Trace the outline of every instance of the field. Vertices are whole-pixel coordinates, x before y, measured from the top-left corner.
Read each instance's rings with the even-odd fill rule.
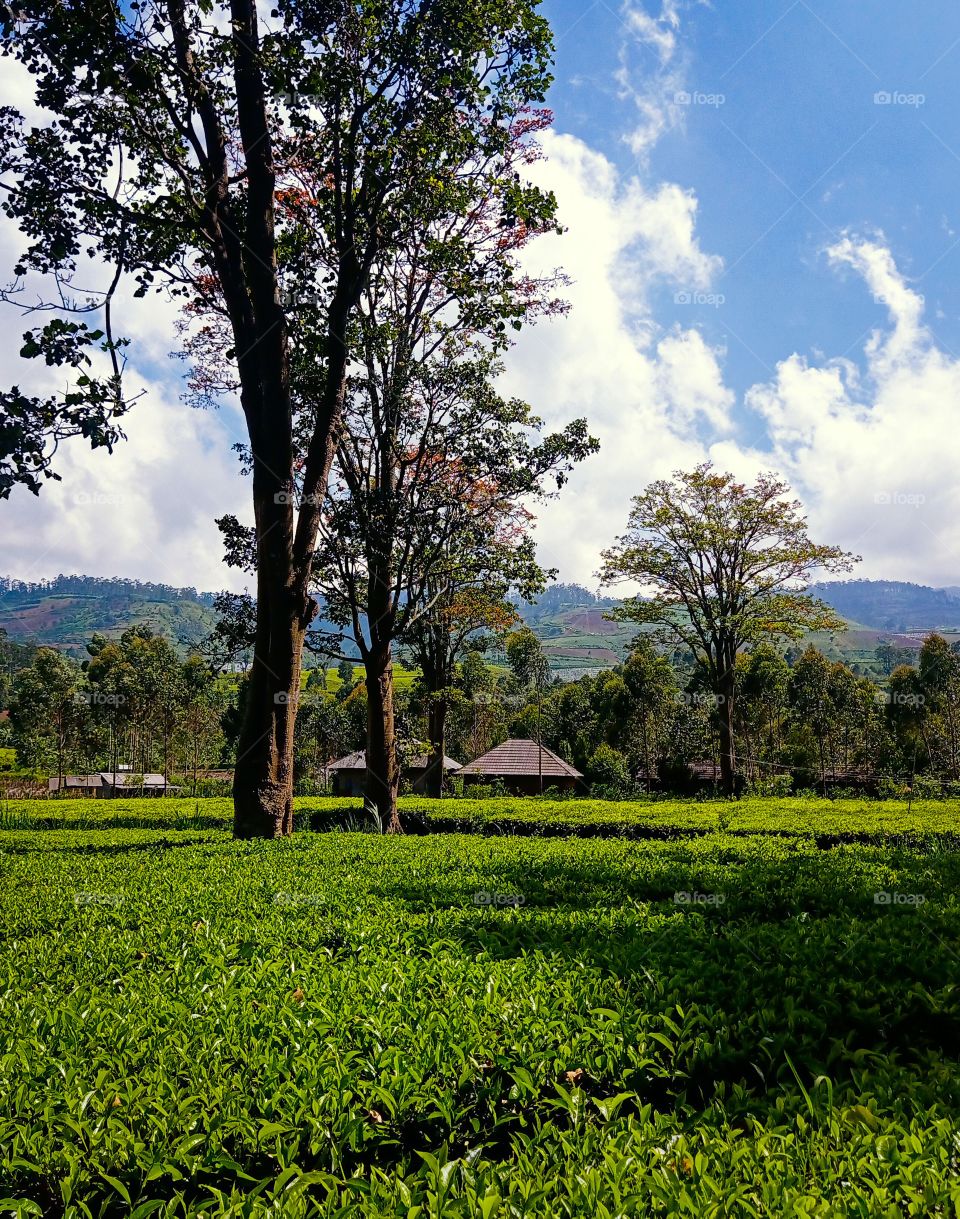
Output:
[[[6,1036],[0,1067],[0,1212],[41,1215],[427,1216],[924,1216],[960,1214],[960,992],[957,987],[960,873],[956,806],[817,801],[608,805],[596,802],[405,800],[411,823],[429,811],[438,833],[387,838],[359,832],[300,833],[284,844],[233,843],[227,801],[30,802],[5,808],[0,836],[4,912],[0,945],[0,1012]],[[344,801],[299,800],[298,820],[348,824]]]

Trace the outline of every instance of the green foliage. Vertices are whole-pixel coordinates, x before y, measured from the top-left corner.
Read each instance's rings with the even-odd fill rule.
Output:
[[[606,789],[626,789],[630,783],[630,773],[627,759],[621,752],[602,742],[591,756],[586,773],[587,782]]]
[[[822,852],[812,838],[714,832],[683,843],[334,833],[269,844],[230,841],[227,801],[117,801],[89,811],[112,820],[95,829],[28,830],[25,820],[46,801],[18,809],[19,827],[1,831],[5,936],[0,943],[0,1002],[8,1049],[1,1059],[0,1176],[6,1208],[26,1214],[289,1216],[589,1216],[948,1215],[958,1207],[955,1114],[960,1098],[955,1058],[960,1012],[949,945],[960,931],[960,852],[940,846],[850,845]],[[751,815],[782,824],[787,808],[756,802]],[[722,806],[673,806],[715,821]],[[153,829],[124,826],[122,814],[154,818]],[[914,815],[956,821],[956,806]],[[512,802],[542,812],[544,801]]]

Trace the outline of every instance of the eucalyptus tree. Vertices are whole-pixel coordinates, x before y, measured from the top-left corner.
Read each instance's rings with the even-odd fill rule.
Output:
[[[77,748],[85,721],[89,719],[89,707],[83,674],[78,664],[55,649],[43,647],[38,649],[31,664],[17,673],[12,682],[10,712],[19,755],[34,767],[53,761],[61,787],[67,764]]]
[[[699,663],[718,706],[722,780],[728,795],[735,791],[736,761],[734,718],[737,653],[746,646],[775,637],[800,638],[807,630],[842,629],[843,622],[830,607],[803,593],[810,575],[817,571],[847,571],[858,558],[836,547],[818,544],[809,538],[800,502],[788,498],[790,487],[772,474],[761,475],[751,487],[705,462],[691,472],[676,472],[672,480],[656,480],[633,500],[626,533],[605,554],[601,577],[606,585],[630,580],[652,594],[629,596],[613,616],[631,621],[655,624],[662,641],[687,647]]]
[[[131,400],[124,387],[124,338],[117,332],[114,302],[124,280],[133,278],[137,296],[160,290],[181,298],[187,309],[187,346],[217,318],[228,337],[221,364],[200,368],[194,383],[202,397],[238,392],[247,432],[256,538],[256,637],[235,777],[235,834],[278,837],[292,831],[292,750],[304,638],[317,609],[311,590],[314,549],[346,391],[351,324],[373,270],[418,233],[431,233],[431,257],[446,262],[465,294],[477,302],[497,300],[496,268],[479,278],[469,251],[443,235],[442,219],[471,214],[495,182],[505,228],[544,223],[553,200],[521,181],[507,150],[529,105],[541,101],[550,82],[551,35],[535,0],[366,0],[317,4],[278,0],[269,17],[251,0],[0,0],[0,51],[29,69],[42,117],[34,123],[9,108],[0,113],[0,171],[4,210],[26,239],[5,297],[36,311],[35,285],[51,319],[27,333],[21,353],[73,373],[63,395],[33,396],[16,387],[4,393],[0,429],[0,496],[19,482],[38,492],[63,438],[78,435],[108,449],[118,442]],[[290,376],[295,351],[311,351],[314,365],[309,405],[299,413]],[[103,276],[96,292],[85,287],[98,268]]]

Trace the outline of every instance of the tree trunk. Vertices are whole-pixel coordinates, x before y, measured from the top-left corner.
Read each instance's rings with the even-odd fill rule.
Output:
[[[443,764],[445,753],[445,726],[447,710],[447,698],[435,695],[431,699],[428,715],[428,731],[431,747],[424,779],[424,790],[426,795],[433,798],[441,798],[443,791],[444,775]]]
[[[400,832],[397,802],[399,779],[396,749],[392,653],[389,643],[369,652],[365,659],[368,718],[365,801],[366,805],[375,809],[381,828],[388,833]]]
[[[736,789],[736,757],[734,723],[734,689],[735,677],[733,665],[729,664],[719,676],[716,692],[720,702],[719,715],[720,764],[723,789],[727,796],[734,796]]]
[[[238,838],[278,838],[291,834],[293,827],[293,755],[294,731],[299,692],[301,656],[304,632],[295,614],[288,612],[279,622],[272,618],[269,594],[260,584],[257,608],[257,642],[248,687],[246,712],[239,738],[234,783],[234,836]]]

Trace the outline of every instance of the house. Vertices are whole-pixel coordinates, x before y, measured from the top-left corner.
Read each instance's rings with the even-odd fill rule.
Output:
[[[327,769],[331,777],[332,795],[337,796],[360,796],[364,794],[367,776],[365,751],[361,749],[331,763]],[[402,776],[411,783],[414,791],[422,792],[429,759],[426,754],[409,758],[402,768]],[[459,763],[445,755],[443,761],[444,775],[460,771],[461,767]]]
[[[137,796],[158,796],[180,794],[181,788],[170,784],[163,775],[150,773],[137,777],[129,769],[83,776],[71,775],[63,776],[62,782],[56,777],[49,779],[48,790],[50,794],[60,792],[97,798],[110,798],[124,795]]]
[[[48,782],[48,793],[55,793],[62,791],[68,794],[81,796],[98,797],[103,795],[103,784],[100,774],[93,775],[66,775],[61,778],[51,777]]]
[[[465,786],[490,783],[499,779],[511,794],[534,795],[551,788],[567,791],[573,791],[582,780],[582,774],[545,746],[526,739],[510,739],[460,769],[459,774],[464,780]]]

